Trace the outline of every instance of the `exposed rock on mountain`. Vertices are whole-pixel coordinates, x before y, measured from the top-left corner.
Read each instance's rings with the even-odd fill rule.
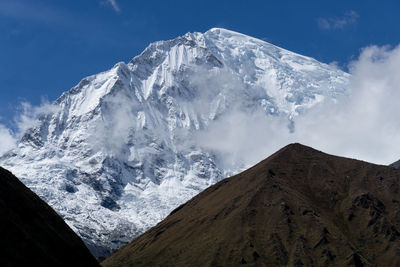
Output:
[[[87,267],[99,265],[82,241],[67,225],[59,216],[55,211],[10,173],[2,168],[0,168],[0,249],[1,253],[0,262],[0,266],[16,266],[20,267],[27,266],[83,266]]]
[[[123,266],[236,266],[242,264],[260,266],[400,266],[400,201],[399,197],[400,171],[393,168],[330,155],[299,144],[290,144],[253,167],[233,177],[225,179],[210,187],[173,211],[168,217],[145,233],[114,253],[101,264],[110,267]]]

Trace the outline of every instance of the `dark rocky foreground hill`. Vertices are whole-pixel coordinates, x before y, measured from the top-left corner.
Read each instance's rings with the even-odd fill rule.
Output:
[[[115,252],[101,264],[105,266],[235,266],[239,265],[260,266],[400,266],[400,197],[399,193],[400,171],[390,167],[376,165],[356,160],[329,155],[299,144],[291,144],[244,172],[215,184],[172,212],[166,219],[124,247]]]
[[[0,267],[11,266],[19,267],[30,266],[55,266],[59,267],[66,266],[99,266],[84,244],[80,239],[67,225],[58,214],[36,195],[19,181],[16,177],[6,170],[0,167]]]

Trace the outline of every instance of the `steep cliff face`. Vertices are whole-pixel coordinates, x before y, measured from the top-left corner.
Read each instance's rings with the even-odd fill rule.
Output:
[[[0,165],[12,170],[24,183],[49,203],[86,242],[95,255],[105,255],[164,218],[172,209],[212,184],[229,175],[236,173],[246,167],[244,163],[239,161],[229,165],[222,163],[221,156],[211,148],[199,142],[198,134],[207,130],[211,123],[217,123],[220,118],[231,115],[235,124],[235,110],[247,114],[258,113],[261,117],[278,116],[286,117],[289,125],[293,117],[327,98],[335,98],[346,93],[349,75],[335,68],[251,37],[223,29],[214,28],[204,33],[190,33],[172,40],[153,43],[129,63],[118,63],[111,70],[85,78],[77,86],[66,92],[55,102],[52,111],[43,115],[35,126],[26,132],[17,148],[0,158]]]

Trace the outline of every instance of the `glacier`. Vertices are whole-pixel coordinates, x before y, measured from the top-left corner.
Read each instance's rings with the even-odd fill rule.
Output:
[[[198,135],[207,130],[211,123],[215,123],[235,109],[247,114],[258,113],[266,117],[285,117],[290,128],[292,119],[326,99],[335,99],[347,93],[349,75],[333,66],[319,62],[314,59],[291,52],[255,38],[221,28],[214,28],[204,33],[188,33],[176,39],[152,43],[143,52],[128,63],[119,62],[110,70],[85,78],[76,86],[62,94],[53,104],[54,108],[40,116],[35,125],[24,133],[17,147],[0,157],[0,165],[9,170],[57,211],[74,231],[80,235],[95,256],[105,256],[160,221],[172,210],[204,189],[225,177],[239,172],[248,166],[239,160],[229,165],[223,163],[222,155],[198,141]]]

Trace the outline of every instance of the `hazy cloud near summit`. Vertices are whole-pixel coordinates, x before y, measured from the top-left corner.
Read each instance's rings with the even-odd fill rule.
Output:
[[[249,113],[236,110],[222,116],[216,121],[211,124],[209,129],[200,135],[199,142],[204,146],[219,153],[228,160],[227,164],[234,164],[241,161],[250,166],[270,155],[281,147],[292,142],[299,142],[330,153],[359,159],[382,164],[389,164],[400,159],[400,107],[399,103],[400,95],[400,77],[398,73],[400,66],[400,47],[395,48],[371,46],[362,50],[358,59],[350,64],[349,68],[352,75],[350,82],[350,96],[336,101],[327,100],[302,114],[294,119],[294,132],[290,134],[287,117],[281,116],[265,116],[259,112]]]
[[[400,77],[398,73],[400,66],[400,46],[395,48],[371,46],[363,49],[358,59],[350,64],[350,72],[352,76],[350,82],[350,98],[341,100],[338,104],[325,103],[316,108],[311,110],[304,116],[299,116],[296,120],[296,139],[326,151],[340,155],[358,158],[376,163],[388,164],[400,159],[400,122],[399,118],[400,110],[399,100],[400,96]]]

